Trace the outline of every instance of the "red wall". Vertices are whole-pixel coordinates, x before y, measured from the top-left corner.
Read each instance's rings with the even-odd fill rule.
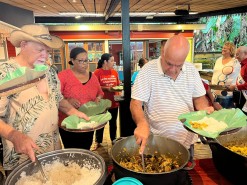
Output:
[[[16,55],[15,47],[7,40],[7,47],[8,57],[10,58],[11,57],[15,57]]]
[[[120,61],[119,56],[119,52],[122,52],[122,44],[113,44],[109,45],[109,53],[111,53],[114,57],[114,59],[116,63],[116,65],[119,65]]]
[[[122,32],[120,31],[110,31],[106,33],[107,32],[101,31],[94,31],[90,32],[90,31],[86,32],[82,31],[55,31],[50,33],[59,36],[63,39],[67,40],[71,40],[73,39],[78,40],[82,39],[87,40],[101,40],[110,39],[114,40],[118,39],[121,40],[122,38]],[[180,32],[176,31],[150,31],[142,32],[136,31],[132,31],[131,30],[130,35],[131,40],[135,40],[136,39],[141,40],[145,40],[159,38],[159,39],[172,37],[174,34],[178,34]],[[116,62],[118,63],[119,61],[119,51],[122,51],[122,47],[115,45],[111,52],[114,56]],[[16,55],[15,48],[8,40],[7,42],[8,55],[10,59],[10,57],[15,57]],[[194,35],[193,31],[184,31],[182,34],[186,37],[193,37]]]
[[[84,39],[91,40],[96,39],[100,40],[109,39],[122,39],[122,32],[120,31],[111,31],[107,33],[106,33],[103,31],[86,32],[82,31],[58,31],[56,32],[50,32],[53,34],[59,36],[63,39],[69,40],[70,39]],[[132,40],[137,39],[147,39],[152,38],[150,39],[159,38],[169,38],[173,36],[174,34],[178,34],[180,32],[176,31],[169,31],[171,32],[165,31],[151,31],[145,32],[131,31],[130,33],[130,37]],[[180,34],[184,35],[186,37],[193,37],[193,31],[186,31]]]

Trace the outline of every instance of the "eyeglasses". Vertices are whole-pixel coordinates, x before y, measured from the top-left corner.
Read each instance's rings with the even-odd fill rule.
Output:
[[[78,59],[74,59],[77,60],[79,64],[88,64],[89,60],[88,59],[82,60]]]
[[[222,70],[222,75],[221,73],[218,77],[218,85],[228,85],[226,84],[229,76],[229,75],[233,73],[233,67],[231,66],[225,66]]]

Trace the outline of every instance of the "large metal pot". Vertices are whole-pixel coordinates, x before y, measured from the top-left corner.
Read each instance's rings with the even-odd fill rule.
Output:
[[[240,141],[243,142],[243,141],[247,143],[247,127],[244,127],[238,131],[234,132],[229,132],[225,134],[219,136],[215,139],[206,138],[206,141],[202,136],[201,139],[204,144],[209,144],[211,151],[212,151],[213,161],[218,171],[227,179],[234,184],[247,184],[247,157],[245,157],[234,152],[226,148],[225,145],[229,143],[236,143]]]
[[[45,153],[37,156],[37,157],[43,165],[45,164],[49,164],[55,160],[59,160],[61,162],[65,164],[68,164],[68,162],[74,162],[78,164],[79,166],[83,166],[85,162],[85,161],[89,161],[89,165],[90,164],[95,168],[96,168],[100,169],[102,173],[100,177],[95,184],[96,185],[103,185],[106,179],[106,168],[105,163],[102,157],[90,151],[82,149],[65,149],[61,150],[57,150],[52,152]],[[25,171],[27,175],[31,175],[36,172],[33,167],[35,165],[29,160],[28,160],[24,162],[10,173],[6,180],[5,185],[14,185],[20,178],[20,174]]]
[[[190,156],[189,152],[183,145],[178,142],[174,140],[156,135],[151,135],[148,140],[146,148],[143,154],[154,154],[155,150],[160,154],[170,154],[172,157],[179,156],[179,161],[180,167],[169,172],[157,173],[136,172],[123,167],[119,163],[121,158],[124,157],[123,149],[126,150],[129,155],[138,155],[139,147],[136,143],[135,137],[131,136],[124,138],[116,142],[113,146],[111,150],[111,156],[113,160],[113,167],[116,180],[125,177],[133,177],[139,180],[146,185],[154,185],[152,184],[159,185],[182,185],[191,184],[187,171],[181,169],[188,169],[184,167],[188,162]]]

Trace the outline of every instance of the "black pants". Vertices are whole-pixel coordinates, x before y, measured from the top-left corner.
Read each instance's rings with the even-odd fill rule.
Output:
[[[236,106],[236,108],[242,109],[246,101],[246,100],[242,92],[243,91],[233,91],[233,100]]]
[[[76,148],[85,149],[89,150],[92,144],[94,132],[93,131],[89,132],[78,133],[70,132],[64,130],[60,128],[59,129],[60,135],[65,149],[66,148]]]
[[[109,122],[110,136],[111,141],[114,141],[112,140],[116,139],[117,122],[118,110],[118,108],[113,108],[108,110],[111,114],[112,118]],[[96,133],[96,142],[101,143],[102,143],[103,137],[104,128],[97,130]]]

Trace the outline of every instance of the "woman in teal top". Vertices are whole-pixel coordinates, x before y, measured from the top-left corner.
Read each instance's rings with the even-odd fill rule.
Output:
[[[149,61],[145,58],[140,58],[138,62],[138,66],[141,68]],[[135,71],[132,76],[131,79],[132,84],[134,84],[134,82],[136,78],[137,74],[138,76],[139,71],[140,70],[136,71]]]

